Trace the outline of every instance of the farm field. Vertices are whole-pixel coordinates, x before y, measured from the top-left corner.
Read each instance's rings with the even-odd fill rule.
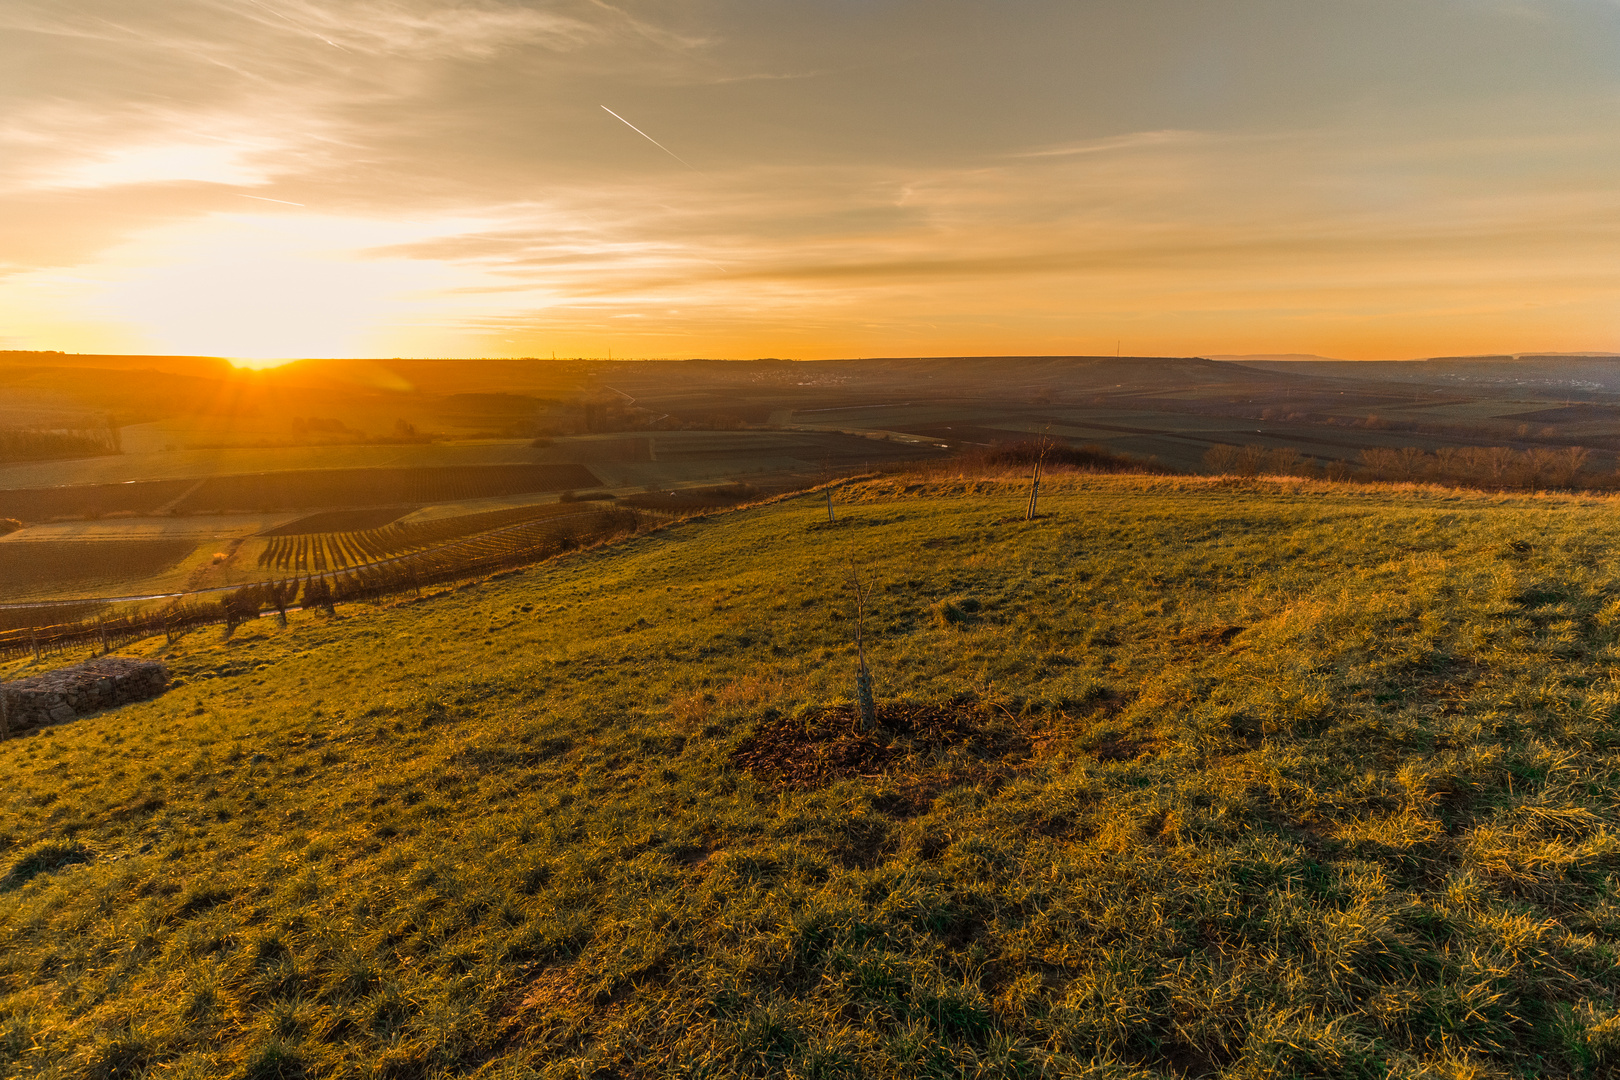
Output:
[[[294,511],[265,514],[217,514],[184,516],[130,517],[38,523],[0,537],[0,545],[13,543],[194,538],[198,541],[223,539],[260,533],[305,516]]]
[[[1046,434],[1072,442],[1097,444],[1117,453],[1155,459],[1178,468],[1199,472],[1204,466],[1204,455],[1216,445],[1292,448],[1315,460],[1356,462],[1368,448],[1417,446],[1431,452],[1440,448],[1478,445],[1479,439],[1356,426],[1334,426],[1282,418],[1240,420],[1232,417],[1184,412],[1157,412],[1142,408],[1105,408],[1025,405],[1015,408],[983,403],[923,402],[793,414],[784,422],[877,427],[947,441],[954,446],[1014,441]],[[1425,413],[1423,417],[1458,424],[1481,421],[1478,405],[1470,411],[1461,407]],[[1500,441],[1513,443],[1519,419],[1501,425]],[[1491,407],[1504,412],[1521,406],[1497,403]],[[1385,418],[1402,419],[1402,412],[1385,410]]]
[[[0,514],[31,523],[81,513],[183,514],[260,512],[322,508],[353,508],[475,499],[506,495],[543,493],[598,486],[597,479],[585,466],[572,464],[526,464],[404,469],[333,469],[206,477],[190,481],[135,481],[117,485],[0,490]]]
[[[175,513],[229,510],[382,506],[482,498],[502,495],[542,493],[597,486],[597,478],[583,466],[572,464],[531,464],[399,469],[337,469],[204,478],[175,504]]]
[[[405,469],[462,466],[530,464],[541,459],[527,441],[481,441],[477,442],[370,446],[330,446],[130,453],[121,455],[52,462],[0,465],[0,490],[88,484],[122,484],[132,481],[193,479],[218,475],[241,475],[292,471],[373,468]]]
[[[345,510],[323,511],[298,517],[290,521],[262,531],[259,535],[266,537],[287,537],[317,533],[370,530],[388,526],[414,510],[411,506],[385,506]]]
[[[0,544],[0,600],[14,600],[40,595],[65,595],[150,578],[178,565],[197,548],[196,540],[171,538],[61,542],[14,542]]]
[[[8,1073],[218,1075],[937,1075],[1602,1077],[1620,1067],[1620,804],[1618,502],[1610,498],[1486,496],[1418,488],[1052,474],[1037,522],[1019,521],[1025,486],[1015,478],[885,479],[842,488],[832,527],[818,493],[690,522],[418,602],[258,622],[131,650],[167,659],[180,681],[165,697],[1,743],[0,1059]],[[882,726],[862,733],[854,722],[850,561],[875,585],[866,632]]]

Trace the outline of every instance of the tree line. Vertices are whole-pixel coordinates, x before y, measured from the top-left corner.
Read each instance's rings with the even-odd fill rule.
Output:
[[[22,427],[0,428],[0,463],[55,460],[94,456],[122,454],[120,430],[110,417],[90,424],[71,427]]]

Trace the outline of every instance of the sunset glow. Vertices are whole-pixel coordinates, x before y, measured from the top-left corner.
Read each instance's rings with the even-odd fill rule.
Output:
[[[148,7],[20,1],[0,10],[9,79],[0,134],[0,347],[202,353],[256,360],[311,355],[823,356],[964,353],[1316,353],[1356,358],[1620,347],[1620,304],[1612,268],[1620,210],[1612,105],[1619,87],[1620,9],[1604,2],[1299,5],[1277,3],[1025,4],[993,16],[971,4],[621,6],[413,0],[357,5],[302,0],[246,5],[197,0]]]

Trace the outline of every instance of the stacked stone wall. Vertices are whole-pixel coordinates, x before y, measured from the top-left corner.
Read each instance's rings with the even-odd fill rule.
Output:
[[[159,696],[168,685],[168,672],[164,665],[155,661],[105,655],[68,668],[0,684],[0,706],[7,731],[12,734],[47,725],[65,722],[106,708]]]

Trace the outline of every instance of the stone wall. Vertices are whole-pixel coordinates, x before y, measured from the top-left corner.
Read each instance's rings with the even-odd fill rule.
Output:
[[[40,726],[63,722],[110,707],[159,696],[168,684],[168,673],[163,664],[154,661],[114,656],[103,656],[66,668],[0,684],[7,727],[12,734]]]

